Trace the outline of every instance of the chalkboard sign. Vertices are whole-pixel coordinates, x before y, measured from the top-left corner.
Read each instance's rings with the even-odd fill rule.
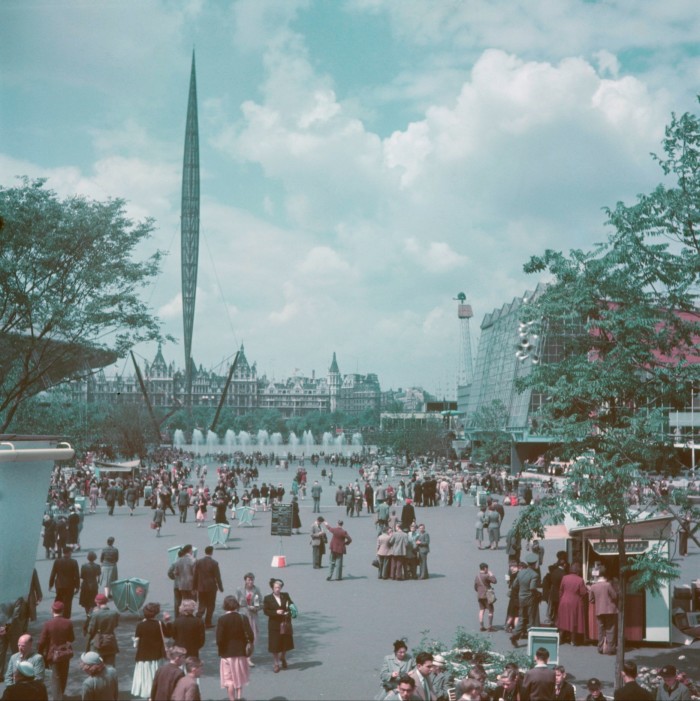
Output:
[[[271,535],[288,536],[292,535],[292,504],[272,504]]]

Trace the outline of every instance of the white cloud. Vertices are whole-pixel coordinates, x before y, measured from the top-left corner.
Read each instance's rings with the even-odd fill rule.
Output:
[[[432,273],[443,273],[453,269],[463,267],[467,264],[469,259],[465,256],[457,253],[445,242],[427,242],[427,245],[412,237],[405,241],[405,251],[419,266]]]
[[[351,267],[337,252],[330,248],[325,246],[321,246],[313,248],[309,251],[306,257],[301,263],[299,267],[300,272],[306,276],[311,276],[315,279],[319,277],[337,279],[337,275],[346,275],[351,273]]]
[[[165,304],[158,308],[157,313],[160,318],[164,320],[181,319],[182,317],[182,295],[179,291],[174,297]]]
[[[597,61],[598,71],[602,76],[606,74],[613,78],[617,78],[620,71],[620,63],[616,55],[606,50],[601,50],[593,53],[593,58]]]

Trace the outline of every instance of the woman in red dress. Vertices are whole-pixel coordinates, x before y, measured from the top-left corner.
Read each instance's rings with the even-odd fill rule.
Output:
[[[588,591],[581,575],[582,569],[580,563],[572,563],[570,574],[563,576],[560,587],[560,598],[557,622],[557,627],[561,633],[561,642],[570,642],[573,646],[582,642],[585,633],[585,603]]]

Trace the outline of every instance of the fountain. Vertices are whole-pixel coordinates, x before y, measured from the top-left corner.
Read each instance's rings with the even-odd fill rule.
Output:
[[[315,442],[312,432],[309,430],[305,430],[302,436],[302,442],[306,452],[313,446]]]
[[[192,443],[194,452],[201,455],[201,448],[204,442],[204,437],[202,431],[199,429],[194,429],[192,435]]]
[[[236,452],[249,453],[253,451],[272,452],[280,456],[285,456],[289,453],[299,457],[303,454],[309,456],[314,453],[327,452],[349,454],[362,449],[363,445],[362,435],[358,432],[347,438],[343,433],[336,435],[328,431],[323,434],[321,444],[316,443],[311,431],[305,430],[301,437],[291,431],[285,444],[283,433],[275,432],[271,434],[261,428],[254,436],[243,429],[237,433],[231,429],[226,430],[223,439],[213,431],[209,431],[205,434],[201,429],[193,429],[190,444],[186,443],[185,433],[179,429],[173,432],[173,446],[198,455],[210,454],[215,455],[221,452],[232,454]]]
[[[207,433],[206,441],[207,451],[209,453],[213,453],[217,452],[219,445],[219,438],[217,434],[210,430]]]

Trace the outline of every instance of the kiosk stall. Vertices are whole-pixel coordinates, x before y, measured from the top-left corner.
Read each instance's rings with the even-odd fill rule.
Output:
[[[672,617],[671,584],[665,580],[660,582],[660,592],[656,595],[648,590],[637,593],[627,592],[625,603],[625,640],[633,642],[671,643],[674,637]],[[567,544],[570,562],[582,562],[584,577],[589,585],[597,580],[599,566],[605,565],[608,580],[619,579],[621,566],[617,540],[611,533],[609,527],[600,526],[584,527],[569,527],[569,540]],[[669,515],[641,520],[625,527],[625,549],[628,557],[655,550],[670,559],[670,546],[672,537],[673,517]],[[597,621],[594,608],[591,604],[588,611],[588,638],[597,641]]]

